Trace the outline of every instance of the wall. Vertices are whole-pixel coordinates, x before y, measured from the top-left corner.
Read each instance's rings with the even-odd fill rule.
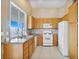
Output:
[[[32,21],[33,19],[32,24],[32,28],[35,29],[44,28],[42,27],[44,23],[52,23],[52,25],[53,29],[57,29],[58,23],[63,20],[60,18],[34,18],[35,17],[33,17]]]
[[[77,30],[78,26],[77,21],[78,21],[78,17],[77,12],[78,14],[78,9],[76,8],[78,8],[77,4],[78,4],[77,0],[69,9],[69,47],[70,59],[78,59],[78,28]]]
[[[6,32],[10,31],[9,30],[9,24],[8,26],[9,20],[9,0],[1,0],[1,32],[4,32],[5,36],[3,37],[1,37],[1,39],[5,39],[6,35]]]

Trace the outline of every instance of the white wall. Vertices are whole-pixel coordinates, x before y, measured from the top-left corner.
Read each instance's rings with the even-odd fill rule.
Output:
[[[9,30],[8,21],[9,23],[9,0],[1,0],[1,32],[4,32],[5,35],[3,35],[5,36],[0,39],[5,39],[6,35],[6,32],[10,31]]]

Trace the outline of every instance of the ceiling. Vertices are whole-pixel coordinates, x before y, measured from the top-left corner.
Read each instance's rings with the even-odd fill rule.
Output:
[[[32,8],[60,8],[66,6],[68,6],[71,2],[72,4],[73,0],[29,0],[31,4]]]
[[[60,18],[64,16],[66,13],[67,15],[68,10],[67,10],[70,5],[72,5],[73,1],[74,0],[29,0],[29,1],[31,5],[33,10],[32,11],[32,15],[36,17],[38,17],[47,18],[45,17],[50,18],[51,15],[51,18]],[[49,15],[48,16],[48,14],[49,14]]]

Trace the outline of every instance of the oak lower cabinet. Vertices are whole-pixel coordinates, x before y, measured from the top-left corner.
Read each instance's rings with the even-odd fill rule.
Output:
[[[3,59],[28,59],[28,45],[27,41],[24,43],[17,43],[19,44],[15,43],[5,43],[4,46],[4,54]]]
[[[37,39],[37,44],[38,46],[42,46],[43,44],[43,35],[42,34],[38,34]]]
[[[4,52],[3,59],[30,59],[33,53],[35,48],[34,41],[34,37],[33,37],[28,40],[22,43],[3,43],[4,45]]]
[[[29,59],[30,59],[33,53],[35,48],[34,41],[34,37],[28,41],[29,48],[28,46],[28,48],[29,50],[28,49],[29,55]]]
[[[32,52],[34,52],[35,48],[35,43],[34,38],[33,36],[32,43]]]
[[[58,34],[56,32],[53,36],[53,44],[54,46],[58,46]]]
[[[1,59],[3,59],[4,51],[4,44],[1,44]]]
[[[28,41],[24,43],[23,48],[23,59],[28,59],[29,52],[28,51]]]

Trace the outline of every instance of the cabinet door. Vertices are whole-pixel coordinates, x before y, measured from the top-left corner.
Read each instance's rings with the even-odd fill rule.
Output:
[[[35,42],[33,37],[32,48],[32,52],[34,52],[35,46]]]
[[[78,24],[76,24],[72,23],[71,25],[70,23],[69,32],[69,49],[70,59],[78,59],[78,31],[77,27],[78,29]]]
[[[54,46],[57,46],[58,44],[58,34],[54,34],[53,37],[53,42]]]
[[[23,52],[24,53],[23,56],[24,59],[28,59],[28,47],[26,47]]]
[[[13,44],[5,44],[4,47],[4,55],[3,59],[23,59],[23,48],[22,47],[24,46],[20,45],[16,44],[17,45]]]
[[[77,23],[78,21],[78,1],[76,0],[76,1],[69,9],[69,16],[68,14],[69,18],[69,22],[72,22]]]
[[[4,53],[4,44],[1,44],[1,59],[3,59]]]
[[[3,59],[12,59],[13,58],[12,55],[12,51],[11,53],[12,47],[9,45],[4,45],[4,54]]]
[[[29,45],[29,59],[31,58],[32,54],[32,45]]]
[[[32,25],[33,27],[32,22],[33,17],[29,15],[28,18],[28,22],[27,20],[28,24],[28,28],[31,29],[32,29]]]
[[[28,59],[28,42],[25,42],[23,46],[23,57],[24,59]]]
[[[43,38],[42,34],[39,34],[37,38],[37,44],[38,46],[42,46],[43,44]]]

